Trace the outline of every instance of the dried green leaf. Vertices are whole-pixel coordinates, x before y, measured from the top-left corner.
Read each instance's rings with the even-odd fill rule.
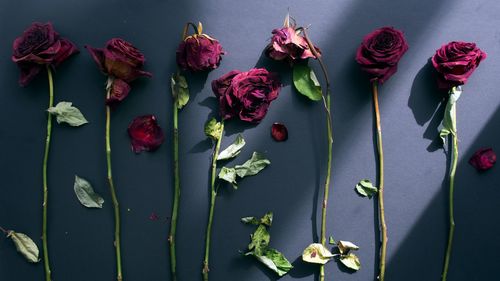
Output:
[[[86,207],[91,208],[102,208],[103,202],[104,204],[104,199],[100,195],[95,192],[90,183],[86,180],[75,175],[74,191],[80,203]]]
[[[204,131],[206,136],[212,138],[213,140],[217,140],[221,138],[222,136],[223,126],[221,122],[216,122],[218,121],[214,118],[212,118],[205,124]]]
[[[462,86],[458,86],[452,88],[449,93],[450,95],[446,106],[443,120],[440,126],[440,137],[445,145],[447,136],[451,134],[451,135],[456,136],[456,130],[457,132],[456,123],[456,103],[460,97],[462,93]]]
[[[32,263],[36,263],[39,262],[39,250],[37,246],[31,238],[24,234],[20,233],[11,230],[7,232],[7,237],[12,239],[18,252],[26,258],[26,260]]]
[[[359,247],[353,243],[349,241],[344,241],[340,240],[337,244],[337,246],[339,250],[342,255],[348,254],[350,250],[359,250]]]
[[[240,133],[236,138],[234,142],[221,152],[220,152],[218,157],[217,160],[227,160],[235,157],[240,154],[241,150],[245,145],[245,141],[241,135]]]
[[[330,252],[327,248],[320,243],[314,243],[312,244],[311,244],[303,251],[302,258],[303,261],[308,263],[321,264],[325,264],[331,260],[335,255]]]
[[[268,165],[271,163],[263,154],[256,152],[254,152],[251,158],[241,165],[236,165],[235,168],[237,175],[242,178],[248,176],[256,175],[258,173]]]
[[[177,73],[172,75],[171,80],[171,89],[173,97],[175,104],[178,109],[182,109],[188,102],[189,100],[189,90],[187,82],[185,77]]]
[[[268,212],[260,219],[260,223],[269,227],[272,225],[273,218],[273,214],[272,212]]]
[[[358,270],[361,268],[361,264],[358,257],[354,254],[350,253],[346,255],[342,255],[340,258],[340,262],[346,266],[347,267],[353,270]]]
[[[329,244],[333,245],[337,244],[336,243],[334,239],[333,236],[330,236],[329,239]]]
[[[280,276],[287,274],[293,267],[293,266],[286,258],[283,254],[276,250],[271,248],[266,248],[262,253],[262,255],[257,255],[256,253],[252,252],[247,253],[246,255],[252,255],[269,268],[275,272]]]
[[[74,127],[80,126],[84,124],[89,123],[88,122],[79,109],[73,106],[71,102],[62,101],[58,103],[55,107],[51,107],[47,109],[48,112],[56,117],[57,123],[66,123]]]
[[[372,196],[378,192],[378,188],[373,185],[370,180],[366,179],[362,179],[358,184],[357,183],[355,188],[359,195],[360,194],[362,196],[371,198]]]
[[[270,239],[270,235],[267,230],[266,226],[262,224],[260,224],[257,228],[255,232],[251,235],[251,242],[248,246],[248,249],[254,253],[255,255],[259,256],[263,255],[263,251],[269,244]]]
[[[241,222],[247,224],[258,225],[260,224],[260,220],[259,220],[255,217],[243,217],[242,219],[241,217]]]
[[[225,167],[222,167],[218,175],[218,178],[232,184],[233,188],[236,189],[238,188],[236,180],[236,172],[235,168],[230,168],[223,166]]]
[[[322,99],[322,91],[321,86],[315,75],[314,71],[306,64],[299,63],[294,65],[293,70],[293,77],[294,85],[298,92],[305,96],[314,101],[318,101]]]

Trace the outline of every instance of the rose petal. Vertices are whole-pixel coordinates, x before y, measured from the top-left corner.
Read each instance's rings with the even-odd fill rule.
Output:
[[[287,140],[288,138],[288,131],[285,125],[281,123],[274,123],[271,128],[271,134],[274,140],[278,142],[282,142]]]
[[[135,118],[130,124],[128,128],[128,133],[130,137],[132,150],[136,153],[139,153],[143,151],[154,151],[163,143],[164,139],[164,135],[162,129],[158,126],[157,121],[154,115],[143,115]]]
[[[469,164],[471,165],[479,171],[485,171],[493,167],[496,162],[496,155],[494,151],[490,148],[481,148],[475,152],[473,156],[469,159]]]

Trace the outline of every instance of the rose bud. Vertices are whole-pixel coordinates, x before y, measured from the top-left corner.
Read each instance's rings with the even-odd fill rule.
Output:
[[[46,66],[56,67],[72,55],[79,52],[75,45],[69,40],[60,37],[53,27],[51,23],[41,24],[43,23],[33,23],[29,28],[24,31],[23,35],[15,39],[13,43],[13,51],[12,60],[19,66],[21,73],[19,81],[21,86],[25,86]]]
[[[194,72],[205,71],[209,71],[217,68],[220,64],[222,57],[225,53],[220,44],[219,41],[207,35],[202,33],[202,26],[200,22],[197,31],[197,33],[186,37],[179,45],[176,52],[176,58],[178,66],[183,70],[188,70]]]
[[[288,138],[288,131],[285,125],[280,123],[274,123],[272,126],[271,130],[271,134],[274,140],[278,142],[286,141]]]
[[[493,167],[496,162],[496,155],[494,151],[490,148],[482,148],[477,151],[474,154],[469,160],[469,164],[471,165],[479,171],[484,171],[489,169]]]
[[[397,70],[397,65],[402,56],[409,48],[402,32],[391,27],[382,27],[365,36],[360,46],[357,50],[356,57],[356,62],[360,65],[362,70],[368,73],[372,82],[376,80],[383,83],[389,79]]]
[[[281,28],[272,30],[272,34],[271,43],[267,47],[265,52],[267,56],[273,59],[278,61],[287,59],[290,63],[296,60],[311,58],[316,58],[311,51],[308,44],[306,40],[300,33],[296,31],[295,26],[289,27],[286,26]],[[315,47],[315,48],[319,55],[320,51],[319,48]]]
[[[216,80],[212,81],[212,89],[219,102],[220,115],[225,120],[237,117],[243,121],[258,124],[265,116],[271,102],[278,97],[281,84],[278,77],[274,74],[270,73],[264,68],[254,68],[247,72],[242,72],[235,69]]]
[[[487,55],[477,47],[475,43],[459,42],[454,41],[442,46],[441,48],[437,50],[431,60],[434,67],[438,73],[438,87],[444,89],[449,89],[453,87],[465,84],[467,80],[477,67],[481,61],[485,59]]]
[[[151,73],[142,70],[145,60],[144,55],[135,47],[131,43],[119,38],[113,38],[106,43],[104,49],[94,48],[89,46],[85,46],[100,69],[103,73],[109,76],[123,80],[128,83],[142,76],[151,77]]]
[[[128,131],[131,141],[131,148],[135,153],[139,153],[143,151],[154,151],[163,143],[164,139],[164,135],[162,129],[158,125],[155,115],[145,115],[137,117],[129,124]]]

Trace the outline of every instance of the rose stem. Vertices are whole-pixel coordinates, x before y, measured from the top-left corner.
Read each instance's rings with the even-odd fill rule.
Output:
[[[176,247],[175,242],[177,219],[178,215],[178,211],[180,196],[179,164],[178,141],[178,110],[175,100],[173,103],[173,146],[174,186],[174,194],[172,212],[170,230],[170,232],[168,240],[170,244],[170,261],[172,281],[176,281]]]
[[[203,264],[203,268],[202,272],[204,281],[208,281],[209,267],[209,260],[210,244],[211,230],[213,219],[215,204],[217,193],[215,186],[216,177],[217,161],[224,129],[224,121],[221,122],[221,133],[215,145],[212,157],[211,176],[211,195],[209,215],[207,227],[206,232],[206,238],[205,255]]]
[[[106,147],[107,169],[107,176],[109,184],[112,200],[114,208],[115,226],[115,232],[114,243],[116,255],[117,277],[117,281],[121,281],[122,279],[121,257],[120,236],[120,216],[119,205],[113,182],[112,175],[111,156],[110,133],[110,125],[111,109],[109,105],[106,105]],[[107,99],[110,98],[113,80],[113,78],[108,78],[107,89]]]
[[[450,135],[453,141],[452,165],[451,167],[449,179],[449,218],[450,224],[448,240],[444,266],[442,276],[442,281],[447,281],[447,276],[450,258],[451,257],[452,245],[455,227],[454,214],[454,183],[456,170],[457,166],[458,156],[458,143],[457,136]],[[452,115],[453,113],[452,120],[456,120],[456,110],[451,113]]]
[[[383,195],[384,193],[384,161],[382,139],[382,134],[380,116],[379,106],[378,99],[378,83],[379,82],[375,81],[372,83],[373,87],[373,98],[375,114],[376,121],[377,137],[377,143],[379,166],[379,184],[378,197],[379,213],[381,237],[380,256],[379,281],[383,281],[385,277],[386,254],[387,242],[387,228],[385,220],[384,199]]]
[[[332,124],[330,112],[331,112],[330,97],[331,95],[330,82],[327,70],[325,65],[322,60],[321,56],[317,52],[313,44],[308,36],[305,28],[303,28],[302,31],[311,51],[318,61],[320,65],[325,78],[326,86],[326,99],[323,95],[323,99],[325,110],[327,117],[327,132],[328,154],[327,171],[325,183],[324,188],[324,195],[322,207],[321,237],[321,244],[326,247],[326,220],[329,191],[331,175],[332,157],[332,145],[333,141],[332,130]],[[324,281],[325,277],[325,272],[324,265],[320,265],[320,281]]]
[[[49,154],[51,137],[52,125],[52,116],[49,112],[47,118],[47,130],[43,163],[43,210],[42,233],[42,243],[44,263],[45,275],[46,281],[51,281],[51,273],[49,260],[48,247],[47,227],[48,205],[48,194],[47,165]],[[46,69],[47,69],[49,85],[49,108],[54,106],[53,105],[54,96],[53,79],[51,67],[47,65]]]

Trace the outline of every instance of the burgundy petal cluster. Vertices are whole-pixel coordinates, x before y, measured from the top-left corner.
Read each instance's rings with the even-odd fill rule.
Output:
[[[474,154],[469,160],[469,164],[471,165],[479,171],[484,171],[489,169],[493,167],[496,162],[496,155],[494,151],[490,148],[482,148],[477,151]]]
[[[135,153],[139,153],[143,151],[154,151],[162,144],[164,140],[164,136],[163,132],[161,128],[158,124],[155,115],[145,115],[137,117],[129,124],[128,131],[131,141],[131,145],[132,149]]]
[[[220,64],[222,57],[225,53],[219,41],[205,34],[195,34],[184,39],[179,45],[176,52],[176,58],[178,66],[183,70],[188,70],[194,72],[209,71],[217,68]]]
[[[273,123],[272,127],[271,128],[271,135],[275,141],[280,142],[286,141],[288,138],[288,132],[287,128],[284,124],[280,123]]]
[[[25,86],[46,66],[56,67],[72,55],[79,52],[76,46],[69,40],[61,37],[54,29],[51,23],[44,24],[35,22],[27,29],[23,33],[23,35],[15,39],[13,43],[13,50],[12,59],[18,66],[20,70],[20,77],[19,82],[21,86]]]
[[[145,60],[144,55],[134,46],[130,43],[120,38],[113,38],[106,43],[104,48],[94,48],[89,46],[85,46],[100,69],[103,73],[109,76],[112,83],[107,87],[110,87],[111,95],[106,101],[108,105],[117,103],[126,98],[130,90],[130,86],[129,83],[140,77],[152,77],[151,73],[142,70]]]
[[[402,32],[391,27],[382,27],[372,32],[365,36],[360,46],[357,50],[356,56],[356,60],[361,67],[363,71],[367,72],[370,76],[370,81],[378,81],[382,84],[389,79],[397,70],[397,64],[401,58],[408,49],[408,45]]]
[[[465,84],[470,76],[479,65],[481,61],[485,59],[488,56],[484,52],[477,47],[475,43],[461,42],[457,42],[453,41],[443,46],[437,50],[431,60],[434,67],[438,73],[438,87],[444,89],[449,89],[456,86]]]
[[[296,30],[295,27],[285,27],[274,29],[272,32],[273,35],[271,39],[271,43],[267,47],[265,52],[267,56],[275,60],[287,60],[291,62],[298,60],[302,60],[310,58],[315,58],[306,40],[301,33]],[[319,49],[315,45],[315,49],[318,54],[321,53]]]
[[[242,72],[238,70],[233,70],[216,80],[212,81],[212,89],[219,102],[219,108],[221,117],[225,120],[237,117],[242,121],[259,124],[265,116],[272,101],[278,97],[281,86],[279,79],[275,74],[269,72],[263,68],[255,68],[246,72]]]

